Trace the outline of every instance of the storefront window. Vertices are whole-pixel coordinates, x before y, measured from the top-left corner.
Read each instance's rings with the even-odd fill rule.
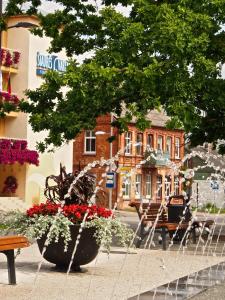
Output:
[[[180,191],[179,193],[179,178],[180,177],[176,176],[174,178],[174,193],[175,195],[179,195]]]
[[[158,199],[162,199],[162,176],[157,176],[157,197]]]
[[[150,174],[147,174],[146,177],[146,184],[145,182],[146,188],[146,198],[148,198],[148,199],[152,197],[152,179]]]
[[[142,182],[142,178],[141,174],[137,174],[136,177],[135,193],[135,198],[140,199],[141,197],[141,190]]]
[[[131,179],[128,177],[127,176],[124,180],[123,185],[123,198],[128,199],[130,199],[131,189]]]
[[[165,179],[165,193],[166,197],[169,197],[171,194],[171,177],[170,176],[166,176]]]

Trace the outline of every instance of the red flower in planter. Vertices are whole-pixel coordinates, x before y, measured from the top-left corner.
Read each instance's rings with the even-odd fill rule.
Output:
[[[90,220],[96,217],[101,217],[108,218],[112,216],[112,211],[102,207],[98,207],[95,205],[90,206],[86,205],[76,205],[74,204],[62,206],[61,204],[57,204],[47,201],[45,204],[43,203],[34,206],[27,210],[27,216],[29,217],[33,217],[36,215],[55,215],[58,211],[59,207],[60,208],[62,209],[62,213],[70,220],[74,223],[80,223],[83,219],[87,212],[87,216],[86,220]]]

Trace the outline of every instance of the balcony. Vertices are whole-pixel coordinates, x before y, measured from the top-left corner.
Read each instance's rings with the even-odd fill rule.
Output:
[[[18,66],[20,59],[20,53],[19,51],[5,48],[2,48],[0,53],[0,57],[1,69],[3,73],[17,73],[18,71]]]
[[[164,167],[168,166],[170,160],[170,156],[169,153],[162,153],[161,151],[153,150],[146,150],[144,154],[144,160],[146,160],[145,164],[143,164],[143,167],[147,168],[152,167],[160,167],[160,166]]]
[[[39,164],[39,156],[37,151],[33,150],[29,150],[27,147],[27,141],[25,140],[14,139],[8,138],[0,138],[0,164],[6,164],[4,165],[18,163],[22,165],[26,163],[37,165]]]

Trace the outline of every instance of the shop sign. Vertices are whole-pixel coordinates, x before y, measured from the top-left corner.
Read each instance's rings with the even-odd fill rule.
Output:
[[[61,59],[58,56],[54,55],[45,55],[38,52],[37,51],[36,64],[36,75],[41,76],[48,70],[54,70],[60,72],[65,72],[68,65],[68,61]]]

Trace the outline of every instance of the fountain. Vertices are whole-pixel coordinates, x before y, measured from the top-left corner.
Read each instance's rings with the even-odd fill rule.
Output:
[[[224,264],[225,258],[225,245],[221,241],[223,234],[224,218],[221,219],[222,204],[217,210],[215,215],[210,214],[214,206],[207,208],[205,204],[207,200],[203,190],[193,192],[189,200],[189,204],[192,209],[192,217],[189,224],[193,221],[203,222],[203,226],[199,228],[199,231],[197,235],[196,244],[193,244],[190,237],[188,227],[179,244],[175,243],[175,237],[181,223],[185,215],[185,210],[176,230],[171,237],[169,245],[166,251],[162,251],[160,247],[156,227],[160,213],[160,209],[166,204],[162,202],[156,220],[150,227],[142,248],[132,252],[134,242],[135,242],[141,223],[141,219],[137,224],[133,239],[130,244],[128,249],[124,249],[124,254],[119,264],[116,269],[116,275],[110,284],[109,290],[105,299],[127,299],[131,300],[138,299],[153,299],[157,300],[164,299],[172,299],[183,300],[200,292],[204,289],[225,280]],[[182,183],[186,180],[191,180],[194,176],[195,172],[203,168],[203,166],[198,166],[191,169],[183,170],[182,167],[186,161],[193,157],[199,156],[206,161],[206,166],[213,168],[215,172],[205,179],[209,182],[217,179],[224,188],[224,180],[225,168],[218,168],[211,160],[220,157],[209,153],[202,154],[195,151],[191,154],[186,155],[180,164],[177,165],[173,162],[167,159],[167,163],[173,174],[181,174],[180,182]],[[83,299],[89,299],[92,295],[95,284],[96,277],[99,273],[99,267],[102,263],[100,257],[103,253],[100,251],[88,276],[88,283],[83,293]],[[121,151],[112,158],[108,160],[103,159],[93,162],[85,167],[76,178],[73,184],[81,177],[93,167],[98,166],[105,169],[106,174],[109,165],[117,161]],[[73,257],[76,252],[83,226],[85,224],[87,216],[84,216],[78,237],[73,250],[69,266],[64,279],[62,278],[64,288],[68,287],[72,275],[71,268]],[[33,297],[38,288],[38,279],[41,275],[42,268],[44,261],[43,258],[39,263],[35,278],[34,285],[27,298]],[[95,200],[96,194],[104,182],[105,178],[104,173],[102,178],[96,185],[95,191],[90,201],[90,206]],[[152,153],[143,160],[129,172],[134,172],[142,165],[156,156]],[[204,221],[213,217],[215,222],[210,231],[204,227]],[[152,277],[145,278],[143,271],[147,273],[149,260],[154,267],[150,273]],[[132,270],[129,275],[125,274],[132,255]],[[171,196],[169,183],[168,182],[165,192],[166,200]],[[214,193],[213,203],[218,203],[218,194]],[[121,283],[126,277],[126,286],[122,288]],[[184,199],[189,199],[187,193],[183,190]],[[117,207],[118,202],[116,202],[113,208],[114,213]],[[157,194],[161,187],[160,184],[154,194]],[[67,196],[72,192],[71,184]],[[45,247],[41,255],[44,255]],[[158,282],[156,282],[155,278],[158,278]],[[148,205],[151,206],[151,200]],[[46,239],[46,247],[48,242]]]

